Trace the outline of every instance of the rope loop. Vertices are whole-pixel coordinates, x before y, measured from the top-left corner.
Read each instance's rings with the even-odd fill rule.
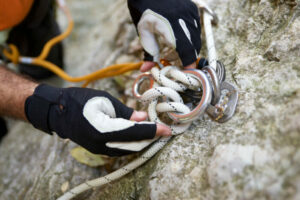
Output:
[[[142,102],[149,103],[148,109],[149,119],[152,121],[165,124],[158,118],[158,113],[162,113],[166,112],[173,121],[171,125],[173,135],[179,134],[185,131],[190,126],[191,122],[204,113],[208,105],[210,104],[212,96],[212,90],[207,76],[201,70],[188,70],[182,71],[178,68],[174,66],[166,66],[160,70],[157,68],[151,68],[151,74],[143,74],[138,77],[133,86],[133,95]],[[195,90],[203,94],[199,97],[200,101],[196,107],[191,110],[187,105],[185,105],[183,100],[179,93],[185,92],[188,89]],[[150,79],[150,88],[142,94],[139,93],[139,85],[146,79]]]
[[[11,44],[7,45],[9,46],[4,47],[3,51],[3,55],[8,59],[11,60],[14,64],[18,64],[19,62],[20,54],[17,47],[15,45]]]

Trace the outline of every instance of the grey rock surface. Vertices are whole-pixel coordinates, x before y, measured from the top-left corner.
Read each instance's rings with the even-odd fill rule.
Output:
[[[120,180],[106,186],[83,194],[77,199],[134,199],[173,200],[225,199],[300,199],[300,48],[300,2],[292,0],[254,0],[248,1],[212,0],[208,2],[218,15],[220,24],[213,29],[219,58],[225,64],[227,71],[227,80],[235,84],[240,92],[239,106],[235,115],[228,123],[219,124],[211,120],[206,116],[195,121],[186,133],[176,137],[161,151],[146,164]],[[0,146],[0,199],[54,199],[62,194],[61,187],[67,181],[72,188],[86,180],[100,176],[108,172],[101,168],[91,168],[78,163],[68,153],[75,145],[74,143],[41,133],[24,122],[16,122]],[[79,76],[113,63],[140,60],[142,54],[134,28],[130,21],[125,1],[94,0],[90,1],[69,0],[70,7],[75,19],[75,30],[65,42],[67,71],[74,76]],[[111,78],[93,83],[92,87],[109,91],[115,96],[120,96]],[[66,26],[63,16],[59,15],[62,26]],[[200,54],[206,56],[205,43]],[[75,85],[67,83],[63,86]]]

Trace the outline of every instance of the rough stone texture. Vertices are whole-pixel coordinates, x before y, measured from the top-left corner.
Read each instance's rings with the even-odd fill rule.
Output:
[[[212,0],[208,2],[219,16],[220,23],[214,32],[219,58],[225,64],[227,71],[227,79],[238,87],[240,94],[239,106],[235,116],[228,122],[224,124],[215,123],[206,116],[194,122],[186,133],[175,138],[157,155],[145,165],[118,181],[103,188],[85,193],[77,199],[151,199],[155,200],[184,199],[192,200],[205,199],[300,199],[300,66],[300,12],[299,1],[287,0],[254,0],[248,1]],[[71,188],[84,181],[107,173],[102,169],[92,169],[76,162],[70,157],[69,150],[75,145],[71,142],[67,142],[55,137],[51,137],[43,134],[24,123],[17,123],[0,145],[0,199],[54,199],[60,195],[62,184],[68,181]],[[76,76],[86,73],[115,62],[134,61],[141,59],[141,51],[138,46],[134,28],[130,22],[125,1],[85,1],[73,0],[70,6],[75,17],[75,30],[65,42],[67,53],[66,57],[67,71]],[[111,78],[93,83],[92,87],[108,90],[115,96],[119,95]],[[201,51],[205,57],[205,45]],[[63,26],[65,21],[59,16]]]

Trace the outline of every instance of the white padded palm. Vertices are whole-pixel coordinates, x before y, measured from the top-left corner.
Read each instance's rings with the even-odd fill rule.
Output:
[[[83,113],[84,117],[88,120],[91,125],[101,133],[98,134],[116,131],[120,131],[126,129],[127,129],[135,125],[135,122],[121,118],[116,118],[116,115],[115,110],[111,102],[108,98],[104,97],[96,97],[89,99],[85,105],[84,104]]]
[[[147,9],[143,14],[137,26],[140,37],[141,43],[143,47],[154,59],[154,61],[158,61],[159,59],[159,45],[157,40],[156,35],[162,36],[162,40],[167,46],[173,48],[171,49],[176,49],[176,41],[174,32],[170,23],[166,18],[159,14],[149,9]]]

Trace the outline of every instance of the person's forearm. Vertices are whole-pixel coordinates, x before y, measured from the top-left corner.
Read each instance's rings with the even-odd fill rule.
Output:
[[[21,76],[16,74],[8,69],[4,66],[0,64],[0,116],[7,116],[24,120],[28,121],[27,120],[25,113],[24,105],[26,100],[28,96],[32,95],[34,91],[38,84]]]

